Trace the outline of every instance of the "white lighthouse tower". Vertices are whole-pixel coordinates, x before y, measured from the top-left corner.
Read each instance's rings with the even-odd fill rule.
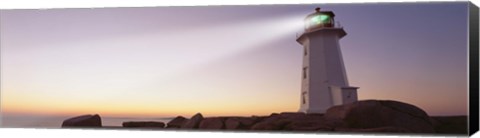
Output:
[[[298,111],[308,113],[325,113],[327,109],[333,106],[357,101],[357,91],[358,87],[353,87],[349,86],[343,61],[339,43],[339,40],[347,34],[342,27],[335,26],[334,13],[330,11],[320,11],[320,8],[316,8],[316,12],[309,15],[305,18],[305,32],[296,39],[302,45],[304,50],[303,55],[302,80],[300,108]]]

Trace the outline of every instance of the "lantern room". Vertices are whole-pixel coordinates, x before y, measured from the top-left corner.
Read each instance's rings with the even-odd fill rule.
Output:
[[[317,7],[315,10],[316,10],[316,12],[309,15],[305,18],[305,30],[308,31],[314,30],[316,29],[330,27],[334,27],[335,22],[334,17],[335,16],[333,12],[329,11],[320,11],[320,8]]]

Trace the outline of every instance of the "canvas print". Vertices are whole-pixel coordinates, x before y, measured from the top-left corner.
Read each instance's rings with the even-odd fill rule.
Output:
[[[468,135],[468,46],[469,2],[427,2],[421,3],[318,4],[205,6],[50,9],[31,9],[1,10],[0,15],[1,69],[1,127],[15,128],[104,129],[176,131],[233,131],[252,132],[333,133],[449,135]]]

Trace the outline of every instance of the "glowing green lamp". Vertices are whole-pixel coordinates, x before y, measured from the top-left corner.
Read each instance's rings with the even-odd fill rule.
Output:
[[[330,19],[331,18],[327,15],[321,14],[314,16],[310,19],[311,25],[315,25],[329,23]]]
[[[305,29],[308,30],[312,30],[320,28],[327,28],[334,27],[334,13],[330,11],[320,11],[320,8],[315,8],[316,12],[309,15],[305,18]]]

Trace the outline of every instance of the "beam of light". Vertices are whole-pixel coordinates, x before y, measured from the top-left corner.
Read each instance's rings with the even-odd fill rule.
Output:
[[[180,90],[176,87],[184,85],[191,87],[201,88],[206,87],[217,87],[215,86],[197,86],[197,84],[194,86],[185,85],[185,81],[178,80],[178,76],[191,72],[232,55],[236,55],[245,52],[267,46],[265,45],[290,35],[293,42],[296,38],[295,33],[302,29],[304,15],[262,20],[251,22],[245,22],[192,30],[181,31],[174,33],[166,33],[170,36],[157,41],[162,44],[175,45],[186,51],[178,51],[176,58],[182,60],[175,60],[178,64],[169,70],[162,73],[152,72],[152,76],[147,80],[136,85],[132,85],[125,91],[135,91],[147,94],[151,94],[168,91],[178,93],[185,93],[195,98],[189,100],[203,101],[196,106],[188,105],[183,106],[179,105],[171,105],[167,107],[181,107],[186,109],[176,111],[180,113],[188,111],[192,113],[182,113],[187,115],[195,113],[198,110],[206,115],[225,114],[225,111],[238,115],[264,114],[268,114],[274,111],[285,111],[289,109],[280,109],[274,105],[264,103],[264,106],[257,106],[258,109],[251,109],[247,112],[240,110],[236,111],[230,109],[240,109],[250,106],[249,104],[238,105],[238,103],[232,104],[224,104],[224,106],[232,108],[227,110],[216,106],[211,107],[211,105],[219,101],[207,101],[201,97],[204,90],[212,92],[216,90],[198,89],[184,89]],[[144,35],[137,39],[152,40],[162,37],[165,32],[157,34]],[[194,44],[198,45],[198,49],[192,51],[180,47],[190,47],[191,43],[189,40],[195,40]],[[190,83],[200,83],[196,81],[208,81],[208,79],[198,79],[192,76]],[[170,65],[173,63],[167,62],[161,64]],[[127,94],[136,95],[129,92],[124,92]],[[149,96],[149,100],[156,99]],[[216,97],[221,99],[226,97]],[[178,55],[187,55],[185,57]],[[271,102],[278,105],[279,103]],[[258,93],[252,96],[259,95]]]
[[[192,51],[188,53],[190,58],[195,58],[194,61],[181,67],[179,67],[188,70],[200,65],[208,63],[225,57],[231,55],[233,55],[261,47],[273,41],[278,41],[279,38],[290,35],[293,41],[295,41],[295,34],[301,30],[303,25],[303,20],[304,15],[295,16],[271,19],[266,19],[257,21],[237,23],[238,24],[228,24],[211,28],[207,28],[196,30],[187,30],[170,35],[172,39],[169,40],[178,40],[170,44],[182,47],[188,47],[189,43],[183,43],[179,41],[187,42],[190,40],[195,40],[199,48],[198,51]],[[159,38],[158,34],[154,34],[149,37]],[[203,52],[209,52],[209,55],[200,54]],[[148,39],[153,39],[151,38],[145,37]]]
[[[167,38],[164,37],[165,32],[154,33],[147,35],[139,36],[139,39],[150,40],[157,38],[158,42],[169,45],[174,45],[180,47],[189,47],[193,39],[196,45],[198,45],[198,49],[191,50],[187,49],[183,49],[175,54],[188,55],[175,57],[182,60],[174,60],[179,63],[164,73],[153,74],[149,80],[135,86],[130,87],[131,90],[142,91],[148,93],[155,93],[161,85],[174,79],[179,75],[196,70],[203,67],[232,55],[236,55],[264,47],[273,42],[278,41],[286,36],[291,36],[291,41],[295,41],[296,37],[300,31],[303,31],[303,21],[305,14],[300,15],[272,18],[266,18],[262,20],[258,20],[245,22],[240,22],[233,24],[228,24],[205,28],[200,28],[193,30],[184,30],[176,32],[169,32]],[[163,64],[169,65],[172,63],[167,61]]]
[[[157,83],[162,80],[166,80],[177,75],[188,71],[225,57],[258,48],[264,46],[270,42],[277,41],[282,37],[290,35],[292,41],[295,41],[295,35],[302,30],[304,14],[299,15],[292,15],[283,17],[269,18],[268,17],[262,20],[246,21],[209,27],[172,31],[168,32],[162,31],[144,34],[126,35],[121,38],[98,39],[97,45],[112,45],[106,47],[114,52],[116,48],[123,48],[113,44],[126,43],[125,47],[139,47],[139,51],[155,55],[166,55],[164,56],[153,56],[151,57],[145,56],[141,58],[149,62],[156,62],[162,65],[162,70],[158,70],[150,72],[153,80],[147,81],[138,81],[142,87],[145,82],[153,82]],[[160,48],[156,51],[148,50],[155,47],[162,47],[165,46],[165,49]],[[145,53],[136,53],[140,55]]]
[[[46,106],[58,105],[62,102],[66,105],[60,107],[76,107],[80,110],[89,111],[93,109],[98,110],[94,105],[81,102],[84,101],[113,105],[119,102],[112,99],[129,100],[118,98],[117,94],[125,98],[141,97],[141,93],[159,91],[151,88],[180,74],[228,56],[264,46],[268,43],[289,35],[295,40],[295,33],[302,29],[304,15],[297,15],[277,18],[266,18],[262,20],[235,23],[209,27],[184,30],[180,30],[173,32],[158,31],[157,33],[139,34],[126,35],[122,37],[108,38],[69,44],[68,57],[75,57],[67,59],[58,58],[54,56],[47,56],[66,49],[36,49],[34,54],[45,53],[47,58],[43,59],[33,59],[35,63],[41,63],[47,60],[52,60],[59,63],[69,63],[58,68],[43,65],[35,69],[37,73],[31,74],[30,78],[33,85],[27,88],[22,87],[23,83],[14,84],[16,80],[10,79],[10,82],[3,82],[2,91],[14,91],[19,88],[18,93],[9,93],[11,97],[25,95],[34,101],[26,103],[17,103],[11,99],[2,99],[2,108],[9,110],[15,109],[14,105],[22,105],[25,109],[39,102]],[[157,107],[160,105],[143,106],[136,104],[132,108],[144,107],[144,112]],[[123,112],[113,108],[112,112],[122,113]],[[91,107],[83,110],[82,105]],[[12,72],[8,67],[3,71]],[[1,77],[14,77],[14,74]],[[92,97],[87,95],[94,94],[99,96]],[[122,104],[132,104],[127,101]],[[167,105],[173,108],[175,105]],[[57,100],[46,100],[46,98]]]

